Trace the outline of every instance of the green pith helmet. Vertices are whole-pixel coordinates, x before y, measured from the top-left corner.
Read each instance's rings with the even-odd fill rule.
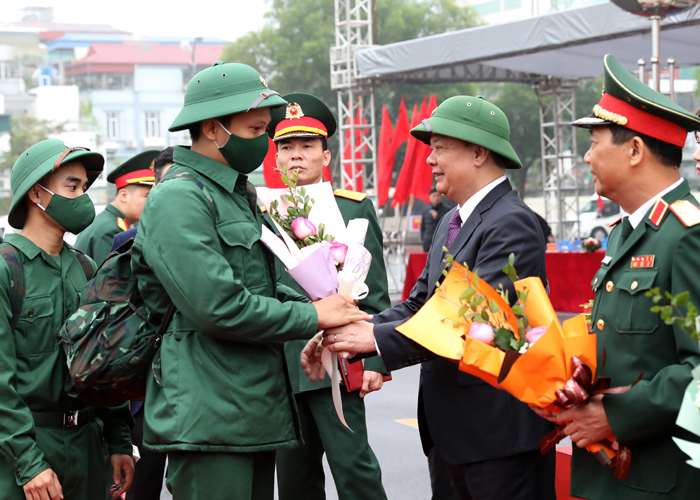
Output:
[[[456,96],[446,100],[437,107],[429,119],[425,119],[410,131],[413,136],[426,144],[430,144],[430,137],[433,133],[455,138],[484,147],[504,157],[508,160],[507,168],[514,169],[522,168],[522,164],[509,142],[510,134],[509,122],[505,115],[498,107],[487,101],[481,96]]]
[[[147,185],[154,186],[155,178],[154,172],[151,168],[152,162],[160,155],[160,150],[146,150],[130,158],[110,172],[106,181],[117,185],[117,190],[127,185]]]
[[[337,123],[333,114],[326,104],[318,98],[310,94],[304,93],[293,93],[282,96],[288,103],[286,107],[274,109],[271,113],[271,121],[267,129],[268,134],[275,142],[284,138],[321,136],[327,139],[333,136],[337,128]]]
[[[604,81],[603,94],[599,103],[594,106],[592,115],[575,121],[571,125],[588,128],[598,125],[608,125],[615,124],[680,147],[684,146],[688,132],[700,130],[700,117],[694,115],[642,82],[632,74],[611,54],[604,56]]]
[[[51,139],[37,143],[22,153],[12,168],[11,177],[11,189],[13,198],[8,217],[9,224],[16,229],[23,229],[26,217],[26,208],[23,200],[30,189],[44,177],[60,167],[76,160],[86,168],[89,188],[102,171],[104,166],[104,159],[101,154],[84,149],[76,149],[60,140]]]
[[[234,63],[224,63],[219,61],[210,67],[196,74],[188,84],[184,99],[184,106],[169,128],[171,132],[187,129],[191,125],[210,119],[248,111],[263,107],[279,107],[288,104],[274,91],[269,89],[265,80],[256,70],[244,64]]]

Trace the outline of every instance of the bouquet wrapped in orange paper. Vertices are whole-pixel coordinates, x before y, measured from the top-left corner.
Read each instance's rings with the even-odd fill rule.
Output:
[[[501,288],[496,290],[478,277],[478,272],[471,271],[447,257],[451,269],[432,297],[411,319],[396,329],[404,335],[439,355],[458,362],[460,370],[475,376],[497,388],[506,391],[522,402],[558,413],[564,408],[585,402],[593,393],[597,360],[595,334],[591,335],[583,313],[560,324],[540,278],[517,279],[512,254],[504,271],[513,280],[518,300],[513,306],[509,306],[508,293]],[[615,438],[611,436],[610,443],[601,443],[587,447],[604,465],[612,465],[617,454],[610,445]],[[563,437],[562,426],[557,433],[548,436],[541,443],[543,450],[551,448]]]

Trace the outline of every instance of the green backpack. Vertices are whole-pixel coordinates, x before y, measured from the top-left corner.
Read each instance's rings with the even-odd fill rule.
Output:
[[[90,404],[102,406],[113,406],[124,400],[144,400],[147,380],[164,334],[175,312],[175,307],[171,304],[164,316],[153,313],[145,303],[138,290],[138,282],[131,269],[131,248],[135,239],[131,239],[108,256],[81,293],[80,308],[66,320],[59,333],[66,354],[70,377],[66,384],[66,393]],[[215,209],[211,197],[202,183],[183,170],[168,171],[163,181],[174,178],[183,178],[193,181],[204,191],[214,221]]]

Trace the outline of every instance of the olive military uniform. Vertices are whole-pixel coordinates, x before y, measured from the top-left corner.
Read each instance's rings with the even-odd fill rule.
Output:
[[[64,413],[84,409],[85,405],[66,395],[63,389],[68,373],[65,356],[55,334],[66,318],[78,308],[80,293],[86,283],[86,278],[73,249],[66,243],[58,257],[47,254],[26,238],[17,234],[9,234],[5,241],[19,249],[25,274],[26,290],[24,305],[14,333],[11,329],[10,289],[11,285],[9,268],[5,260],[0,258],[0,397],[0,451],[7,461],[0,469],[0,490],[4,500],[24,500],[25,496],[21,486],[45,469],[52,468],[63,486],[64,497],[73,500],[103,498],[105,473],[102,452],[103,429],[93,416],[99,417],[104,422],[104,437],[108,441],[110,454],[131,454],[130,429],[131,416],[125,404],[116,409],[98,408],[82,414],[92,414],[92,420],[84,425],[73,427],[58,425],[40,426],[33,422],[43,414]]]
[[[612,231],[604,263],[591,282],[596,292],[591,331],[598,336],[598,376],[611,378],[612,387],[629,385],[643,372],[643,380],[626,393],[606,395],[602,401],[614,435],[621,444],[631,449],[630,471],[626,479],[618,481],[612,468],[603,468],[592,454],[574,447],[572,485],[572,493],[578,497],[596,499],[620,499],[693,498],[700,489],[700,472],[685,463],[687,458],[671,439],[672,434],[687,439],[689,434],[676,426],[675,422],[683,392],[692,379],[691,368],[700,364],[697,341],[676,326],[665,325],[659,314],[650,312],[653,302],[643,293],[653,286],[677,294],[688,290],[695,303],[700,296],[700,275],[694,263],[700,253],[700,225],[688,227],[668,209],[662,219],[654,218],[654,207],[634,231],[626,220]],[[681,185],[663,197],[663,203],[670,205],[680,200],[697,206],[687,184],[684,180]],[[602,357],[605,350],[607,359],[604,364]]]
[[[128,230],[130,226],[125,216],[117,207],[112,204],[108,204],[105,208],[105,210],[96,216],[94,221],[90,226],[80,233],[75,243],[75,247],[90,257],[99,265],[106,259],[111,250],[114,236],[123,231]]]
[[[305,444],[298,448],[278,452],[277,469],[280,500],[303,499],[308,500],[325,499],[325,483],[322,460],[325,451],[340,499],[377,499],[386,498],[382,484],[380,466],[368,442],[364,402],[359,396],[359,391],[348,392],[345,388],[341,388],[344,416],[353,433],[344,427],[335,414],[330,386],[330,376],[321,382],[311,382],[300,366],[300,355],[306,341],[293,341],[285,343],[285,355],[295,397],[299,410],[303,436]],[[369,295],[359,303],[359,308],[370,314],[376,314],[390,307],[386,274],[382,248],[382,235],[372,202],[363,195],[359,196],[359,201],[337,195],[336,201],[346,224],[354,218],[365,218],[370,222],[364,245],[372,255],[372,263],[365,282],[369,288]],[[365,370],[389,374],[379,356],[365,360]],[[287,273],[283,272],[281,282],[301,292],[300,288]]]
[[[164,314],[171,299],[178,309],[160,348],[160,360],[155,369],[162,381],[150,377],[145,405],[144,446],[154,451],[168,452],[170,460],[168,482],[176,500],[193,491],[203,491],[193,481],[201,481],[203,473],[211,473],[212,481],[206,486],[213,498],[250,498],[243,492],[235,497],[233,483],[251,481],[247,471],[256,471],[255,461],[274,469],[274,455],[258,453],[296,446],[300,438],[296,412],[284,362],[283,341],[310,337],[317,331],[316,309],[303,297],[276,283],[274,258],[259,240],[264,216],[249,200],[246,189],[246,177],[214,160],[182,147],[175,147],[173,166],[149,195],[132,251],[132,268],[138,277],[140,293],[151,309]],[[273,489],[272,476],[261,480]]]
[[[658,313],[650,311],[653,301],[644,294],[652,286],[673,294],[689,291],[691,302],[700,303],[700,272],[696,263],[700,252],[700,209],[685,180],[680,179],[644,202],[630,217],[625,217],[612,231],[604,260],[592,281],[595,292],[591,332],[597,334],[598,376],[610,378],[612,387],[630,386],[642,373],[642,380],[624,393],[603,395],[602,404],[612,431],[621,447],[628,447],[631,452],[628,477],[618,480],[612,468],[602,467],[591,453],[574,446],[571,484],[572,496],[593,499],[631,499],[638,500],[695,498],[700,490],[700,471],[684,463],[687,459],[673,441],[672,436],[687,438],[689,433],[675,424],[684,391],[692,379],[691,369],[700,364],[699,344],[676,325],[667,325]],[[686,141],[687,131],[700,128],[700,120],[637,80],[610,54],[605,59],[604,93],[592,116],[578,120],[574,125],[588,127],[602,125],[624,127],[680,149]],[[654,168],[675,169],[674,166],[655,165]]]

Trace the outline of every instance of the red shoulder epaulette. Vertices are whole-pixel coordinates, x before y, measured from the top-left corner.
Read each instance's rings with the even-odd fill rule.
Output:
[[[686,227],[691,227],[700,223],[700,208],[688,200],[678,200],[670,205],[670,209]]]
[[[123,231],[129,230],[131,228],[130,227],[126,219],[119,217],[117,217],[117,224],[119,228]]]
[[[649,215],[649,219],[654,225],[658,227],[661,223],[664,217],[667,212],[669,205],[663,198],[659,198],[653,207]]]
[[[615,226],[622,221],[622,216],[615,221],[609,224],[609,228],[610,226],[611,228]]]

